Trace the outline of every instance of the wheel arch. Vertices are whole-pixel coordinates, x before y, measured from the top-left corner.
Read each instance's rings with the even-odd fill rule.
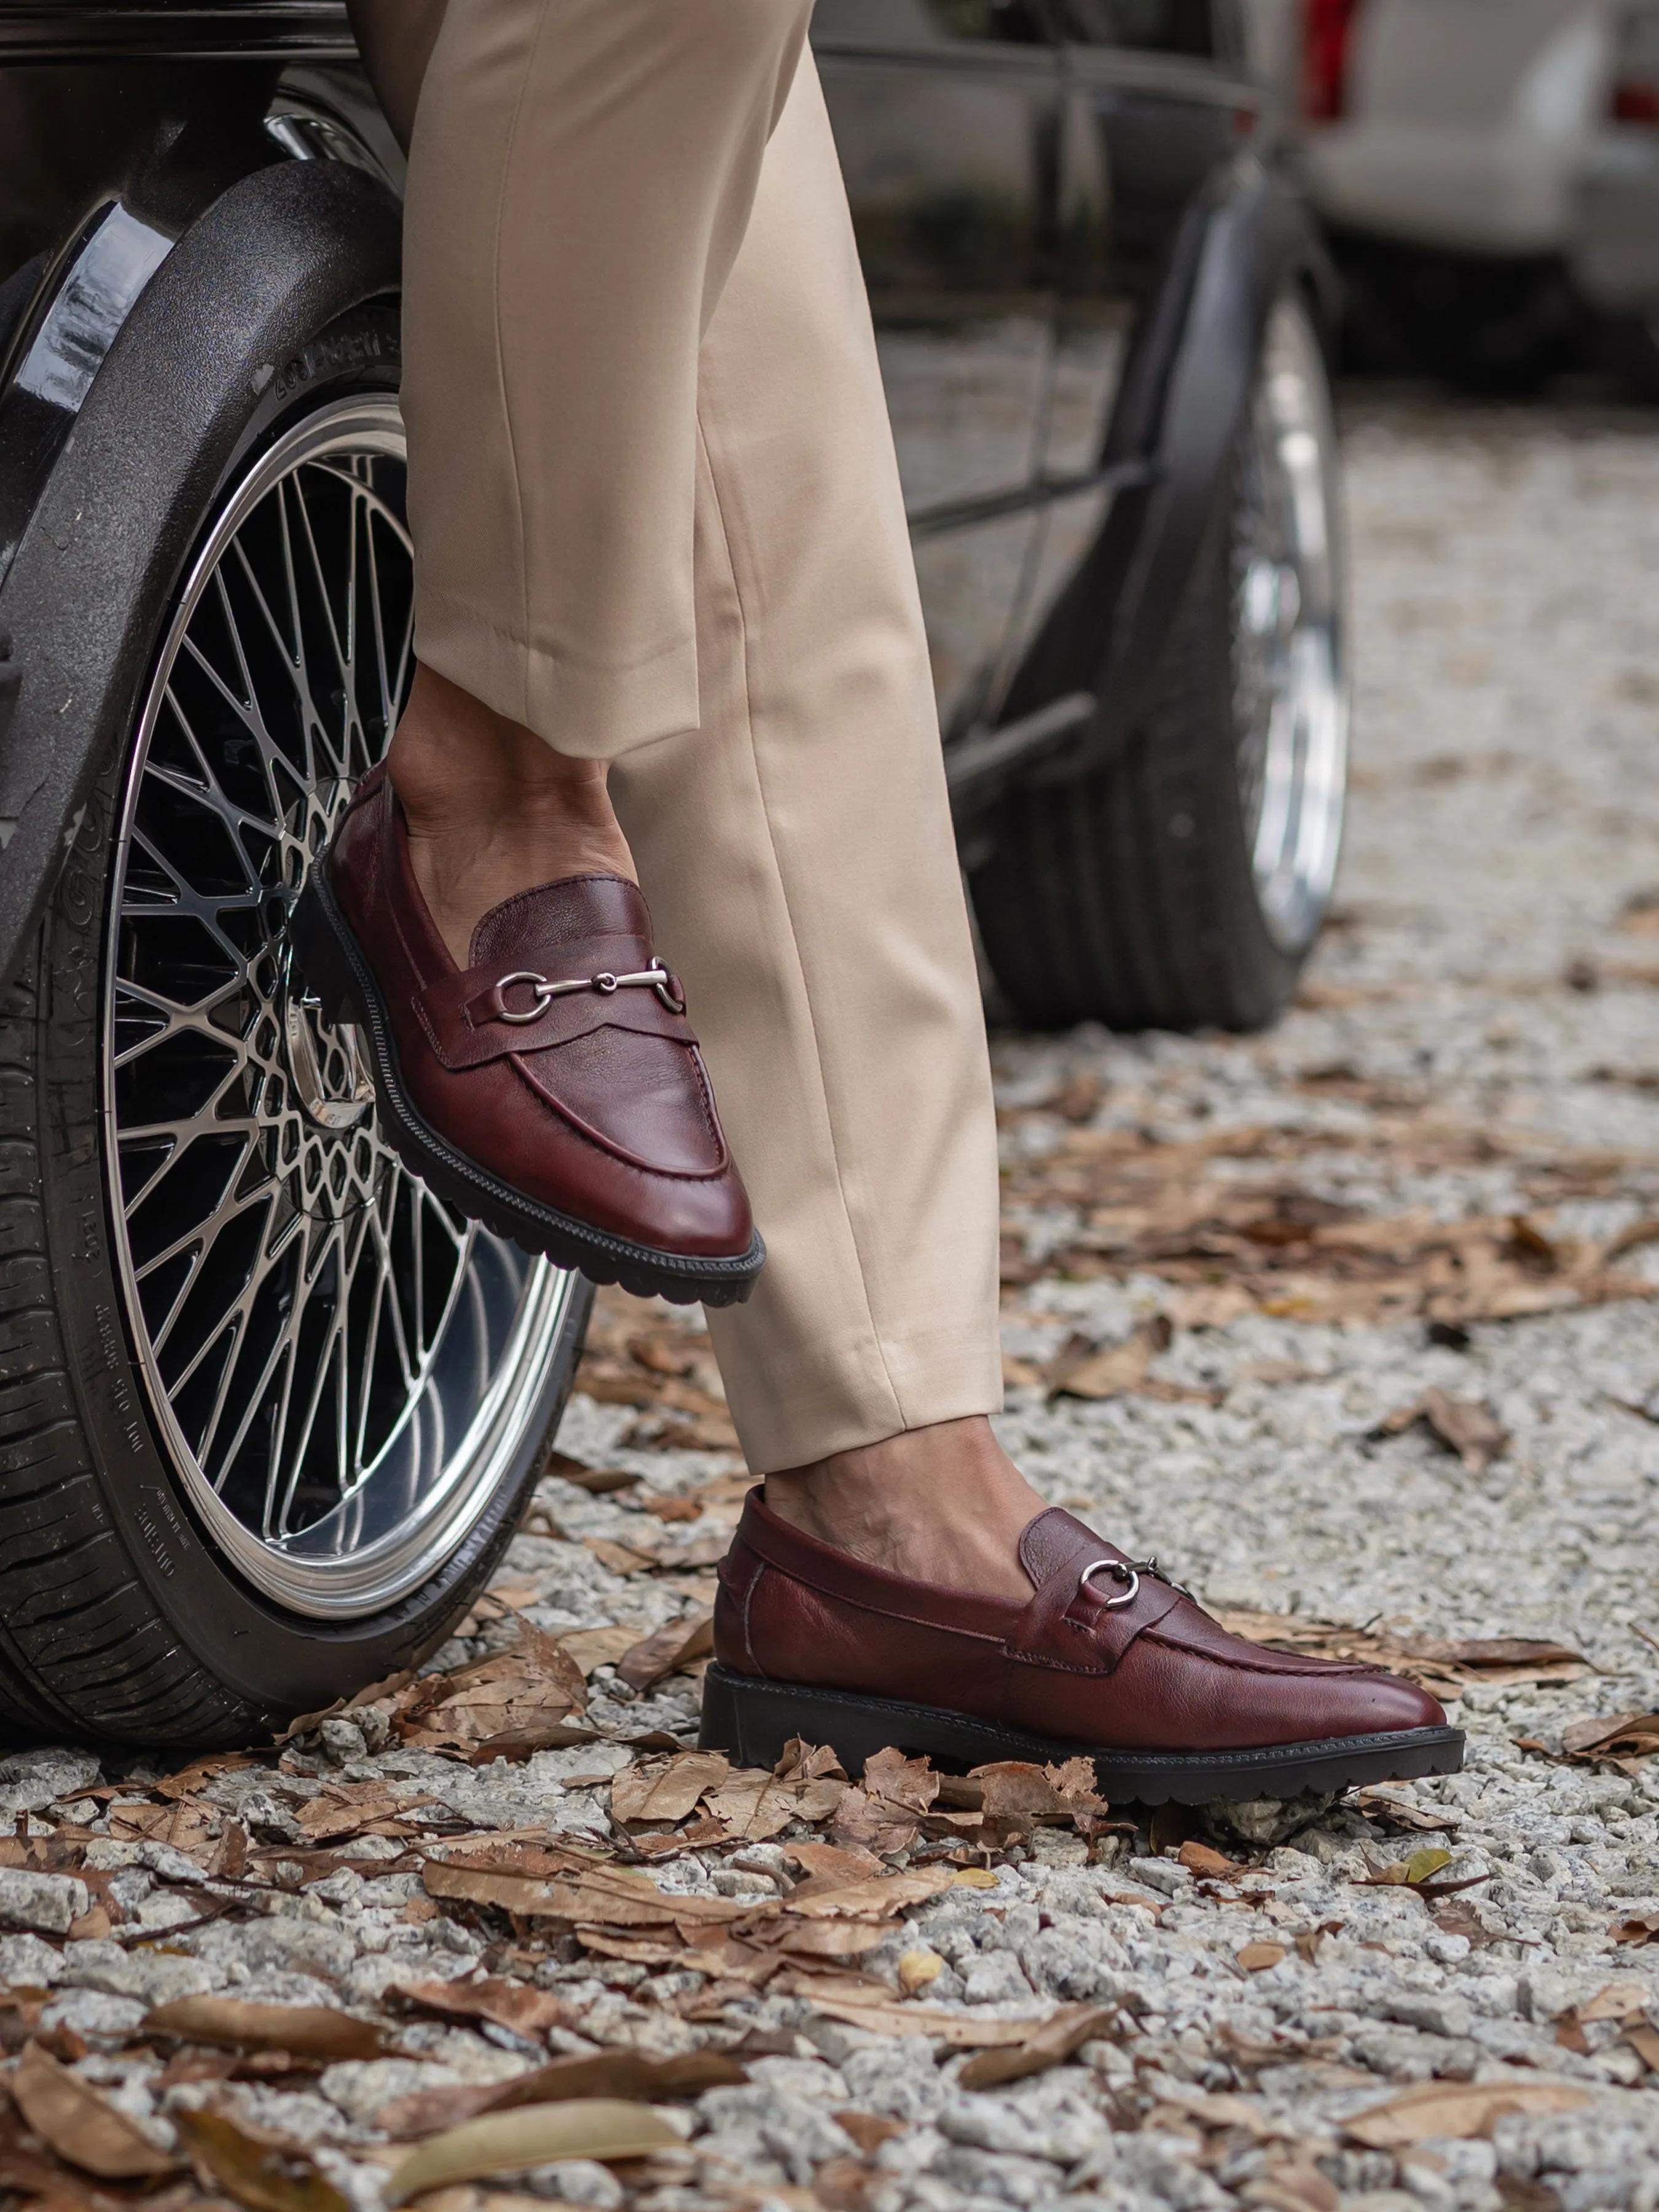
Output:
[[[400,209],[390,188],[363,169],[335,161],[286,160],[243,176],[187,228],[142,288],[96,371],[0,586],[0,623],[11,637],[10,717],[0,737],[0,981],[13,974],[47,901],[98,769],[136,713],[156,635],[207,503],[249,441],[251,403],[254,432],[295,398],[305,379],[296,358],[316,331],[356,307],[396,294],[400,282]]]

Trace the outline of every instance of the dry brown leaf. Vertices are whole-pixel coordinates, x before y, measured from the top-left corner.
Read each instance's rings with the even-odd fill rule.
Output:
[[[835,1874],[811,1878],[778,1902],[763,1901],[757,1910],[767,1912],[780,1911],[793,1917],[816,1919],[873,1915],[889,1918],[955,1886],[956,1869],[935,1865],[894,1873],[883,1870],[873,1875],[848,1880]]]
[[[1018,2046],[983,2051],[968,2061],[958,2077],[958,2087],[972,2090],[990,2088],[1042,2072],[1070,2059],[1085,2042],[1106,2034],[1113,2016],[1111,2008],[1073,2005],[1063,2008]]]
[[[1285,1946],[1272,1941],[1258,1941],[1245,1944],[1235,1955],[1237,1963],[1247,1973],[1269,1970],[1280,1963],[1287,1954]]]
[[[1571,1723],[1562,1732],[1562,1753],[1569,1759],[1588,1762],[1620,1758],[1640,1759],[1659,1749],[1659,1712],[1626,1712],[1614,1716],[1587,1719]]]
[[[1479,1474],[1506,1451],[1510,1437],[1485,1407],[1475,1401],[1454,1398],[1437,1388],[1431,1388],[1420,1401],[1389,1414],[1379,1425],[1380,1433],[1398,1434],[1420,1420],[1425,1423],[1442,1443],[1459,1455],[1467,1471]]]
[[[1622,2040],[1637,2052],[1650,2070],[1659,2072],[1659,2031],[1644,2024],[1626,2028]]]
[[[151,2010],[142,2023],[143,2033],[225,2048],[277,2051],[331,2061],[370,2059],[380,2056],[387,2046],[383,2031],[375,2023],[324,2007],[263,2004],[212,1996],[194,1996],[173,2000]]]
[[[836,1875],[850,1881],[884,1872],[882,1862],[875,1854],[859,1847],[845,1847],[805,1839],[781,1846],[789,1863],[800,1867],[808,1877]]]
[[[838,1845],[868,1848],[883,1856],[909,1849],[918,1838],[921,1822],[939,1794],[939,1780],[926,1758],[911,1759],[890,1746],[866,1760],[860,1787],[849,1787],[842,1795],[834,1814],[830,1838]]]
[[[1178,1863],[1200,1879],[1227,1881],[1243,1872],[1243,1868],[1212,1848],[1195,1839],[1189,1839],[1180,1846]]]
[[[487,2112],[577,2099],[617,2098],[652,2102],[698,2095],[709,2087],[738,2085],[747,2079],[746,2068],[727,2054],[703,2048],[665,2058],[634,2050],[620,2048],[590,2055],[560,2059],[502,2083],[466,2084],[416,2093],[396,2100],[376,2114],[376,2124],[397,2141],[420,2140]]]
[[[1438,2081],[1412,2087],[1346,2120],[1344,2130],[1352,2140],[1370,2149],[1395,2149],[1434,2138],[1471,2139],[1487,2134],[1496,2120],[1507,2113],[1544,2114],[1577,2111],[1590,2101],[1585,2089],[1565,2081],[1511,2081],[1479,2085]]]
[[[608,2160],[635,2158],[680,2145],[682,2136],[647,2104],[613,2099],[582,2099],[489,2113],[439,2135],[403,2161],[392,2175],[386,2193],[386,2204],[395,2207],[425,2191],[454,2183],[572,2159]]]
[[[518,1644],[512,1650],[471,1663],[450,1674],[423,1678],[403,1701],[397,1724],[403,1741],[416,1747],[449,1746],[479,1748],[507,1743],[534,1748],[569,1741],[568,1723],[586,1707],[586,1685],[581,1671],[557,1641],[520,1617]]]
[[[387,1994],[405,2005],[455,2021],[489,2020],[531,2041],[539,2040],[551,2026],[570,2024],[570,2008],[556,1996],[507,1978],[489,1977],[476,1980],[434,1981],[392,1985]]]
[[[1030,2038],[1037,2024],[1031,2021],[991,2020],[975,2014],[956,2014],[890,1997],[839,1995],[824,1989],[800,1986],[798,1990],[817,2011],[876,2033],[896,2036],[920,2034],[941,2040],[952,2049],[985,2049],[1021,2045]]]
[[[1028,1816],[1045,1820],[1073,1820],[1085,1828],[1110,1809],[1096,1790],[1097,1776],[1092,1761],[1080,1755],[1063,1763],[1042,1766],[1019,1761],[996,1762],[973,1769],[969,1779],[981,1784],[982,1812],[988,1820],[1006,1816]]]
[[[322,2175],[301,2144],[261,2130],[257,2135],[242,2129],[223,2114],[209,2110],[185,2111],[173,2115],[182,2142],[197,2165],[205,2169],[228,2194],[252,2212],[351,2212],[347,2198]]]
[[[696,1661],[713,1655],[713,1612],[707,1610],[672,1623],[631,1645],[616,1662],[617,1675],[636,1690],[644,1691],[660,1680]]]
[[[945,1962],[941,1956],[928,1948],[909,1950],[902,1954],[897,1963],[897,1976],[902,1992],[907,1997],[915,1996],[919,1990],[931,1984],[944,1969]]]
[[[1168,1345],[1170,1336],[1170,1323],[1161,1319],[1143,1327],[1123,1344],[1064,1362],[1057,1373],[1051,1370],[1050,1395],[1099,1401],[1135,1391],[1147,1379],[1153,1358]]]
[[[639,1642],[637,1631],[617,1626],[600,1627],[562,1633],[558,1640],[586,1679],[600,1666],[612,1665]]]
[[[793,1739],[775,1771],[736,1770],[719,1789],[705,1796],[707,1809],[733,1838],[753,1841],[771,1838],[795,1820],[817,1821],[830,1816],[848,1786],[845,1773],[829,1748],[807,1747]]]
[[[151,2178],[175,2171],[178,2161],[154,2145],[136,2124],[98,2091],[31,2040],[25,2045],[9,2083],[12,2097],[32,2130],[66,2161],[107,2180]]]
[[[655,1553],[644,1548],[622,1545],[607,1539],[591,1535],[582,1539],[584,1547],[603,1565],[616,1573],[630,1574],[648,1571],[658,1564]]]
[[[612,1816],[623,1822],[677,1822],[690,1813],[706,1791],[717,1791],[730,1774],[730,1763],[721,1753],[678,1752],[667,1758],[646,1759],[617,1771],[611,1783]]]
[[[222,1818],[217,1809],[189,1801],[158,1805],[130,1802],[112,1804],[108,1810],[110,1836],[126,1841],[142,1840],[163,1842],[205,1864],[211,1857],[215,1839],[211,1832]]]

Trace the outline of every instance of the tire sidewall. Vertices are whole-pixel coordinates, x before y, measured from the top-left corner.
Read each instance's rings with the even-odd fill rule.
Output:
[[[38,1069],[42,1207],[51,1284],[95,1486],[94,1518],[117,1537],[150,1602],[206,1672],[250,1715],[266,1721],[329,1705],[344,1692],[423,1658],[486,1579],[515,1527],[567,1395],[581,1334],[581,1309],[574,1308],[544,1388],[541,1418],[527,1425],[518,1466],[438,1574],[389,1608],[352,1622],[331,1622],[290,1613],[250,1588],[229,1565],[198,1517],[157,1435],[133,1351],[115,1257],[101,1116],[101,1057],[109,1010],[104,1000],[104,965],[118,803],[150,666],[121,721],[127,735],[103,764],[75,830],[43,927]],[[356,309],[338,319],[275,374],[252,406],[232,462],[200,519],[199,539],[256,455],[308,411],[356,392],[396,391],[399,363],[396,310],[389,302]]]

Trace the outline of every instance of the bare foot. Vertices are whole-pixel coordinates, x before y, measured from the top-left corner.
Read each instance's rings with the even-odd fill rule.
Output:
[[[1032,1586],[1018,1559],[1018,1540],[1027,1523],[1048,1506],[999,1446],[988,1419],[973,1416],[924,1428],[765,1478],[765,1504],[792,1526],[865,1562],[908,1577],[1023,1601],[1032,1595]]]
[[[411,860],[417,883],[452,956],[463,969],[468,965],[472,930],[483,912],[519,892],[576,874],[605,872],[637,880],[631,854],[610,805],[605,763],[560,755],[529,729],[496,714],[468,692],[424,666],[417,668],[409,702],[388,750],[389,771],[406,817]]]

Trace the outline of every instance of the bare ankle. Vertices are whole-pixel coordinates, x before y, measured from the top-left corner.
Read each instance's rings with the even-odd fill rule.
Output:
[[[637,880],[632,857],[610,803],[605,763],[560,755],[529,729],[501,715],[436,672],[420,667],[387,755],[389,773],[404,810],[416,879],[454,959],[465,966],[472,928],[484,911],[520,891],[576,874],[611,872]]]
[[[986,1419],[973,1417],[917,1430],[805,1467],[768,1475],[764,1490],[768,1506],[801,1531],[870,1564],[915,1578],[1016,1599],[1030,1597],[1030,1585],[1018,1561],[1018,1536],[1045,1503],[1002,1452]]]

